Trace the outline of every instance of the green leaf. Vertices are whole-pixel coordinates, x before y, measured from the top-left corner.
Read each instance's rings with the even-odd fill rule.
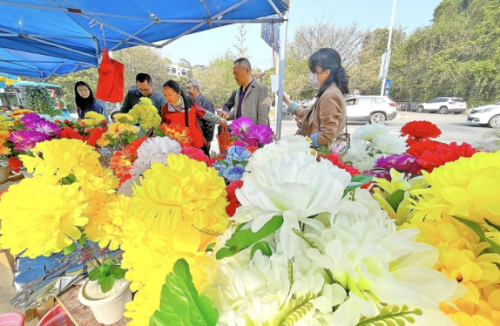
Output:
[[[98,268],[94,268],[88,275],[89,279],[92,281],[93,281],[97,280],[100,276],[101,273],[99,269]]]
[[[212,252],[216,244],[217,243],[213,243],[209,245],[208,245],[206,249],[206,252]]]
[[[260,230],[255,233],[250,228],[243,230],[241,229],[244,224],[240,225],[231,238],[226,242],[225,247],[220,249],[216,254],[216,258],[219,260],[228,257],[232,256],[238,253],[252,245],[268,235],[271,234],[280,228],[283,223],[283,216],[274,216],[271,220],[264,225]]]
[[[397,190],[387,198],[387,201],[395,211],[397,211],[400,204],[403,200],[404,199],[405,191],[403,190]]]
[[[76,175],[70,174],[67,176],[66,177],[66,178],[70,183],[71,184],[77,181],[76,177],[74,176]]]
[[[486,223],[490,226],[494,228],[498,231],[500,232],[500,226],[496,225],[492,223],[486,219],[485,218]]]
[[[162,288],[161,294],[160,307],[153,315],[150,319],[149,326],[216,326],[219,316],[217,309],[214,308],[211,300],[204,294],[199,295],[193,283],[188,263],[184,259],[180,259],[175,264],[172,272],[166,277],[166,281]]]
[[[272,251],[268,243],[266,242],[258,242],[252,247],[251,252],[251,260],[257,250],[260,250],[263,255],[268,256],[268,257],[272,255]]]
[[[360,174],[362,175],[357,175],[352,177],[351,181],[347,187],[344,191],[344,193],[343,197],[344,197],[350,192],[369,183],[372,179],[372,176],[366,175]]]
[[[64,255],[68,255],[72,253],[76,248],[76,244],[74,242],[73,244],[69,246],[64,248]]]
[[[125,274],[125,270],[120,267],[121,266],[115,265],[113,265],[109,267],[109,271],[112,277],[113,277],[116,279],[121,279],[123,278]]]
[[[296,321],[298,321],[314,309],[314,304],[313,302],[316,297],[314,293],[309,292],[298,298],[290,300],[286,305],[280,307],[278,315],[273,319],[272,325],[283,326],[294,325]]]
[[[83,233],[82,232],[80,239],[78,241],[81,246],[82,246],[86,243],[87,239],[85,234]]]
[[[467,220],[454,216],[453,217],[459,221],[464,224],[472,230],[480,237],[482,241],[487,241],[490,245],[489,251],[491,251],[495,253],[500,254],[500,245],[488,238],[484,233],[481,227],[481,226],[474,222]]]
[[[224,160],[218,160],[218,162],[219,162],[225,166],[228,167],[229,165],[229,163]]]
[[[103,276],[105,277],[100,277],[98,281],[98,284],[101,285],[101,290],[104,294],[105,293],[111,290],[114,284],[115,280],[113,277],[109,276]]]
[[[163,137],[165,136],[164,132],[158,127],[154,127],[155,133],[156,136]]]

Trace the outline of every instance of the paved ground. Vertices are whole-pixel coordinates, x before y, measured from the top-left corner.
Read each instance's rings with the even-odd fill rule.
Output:
[[[491,130],[490,128],[471,125],[466,122],[466,115],[442,115],[425,113],[421,114],[412,112],[398,112],[398,116],[393,120],[386,123],[391,135],[399,136],[401,127],[408,122],[416,120],[426,120],[434,123],[441,129],[443,133],[437,140],[448,143],[453,142],[470,142],[482,140],[482,136],[486,131]],[[12,279],[12,274],[2,265],[0,265],[0,314],[11,311],[13,311],[9,303],[11,299],[14,295],[14,291],[11,285]],[[297,129],[295,121],[284,121],[282,125],[282,136],[295,134]],[[348,124],[348,131],[352,134],[358,128],[365,123]],[[215,140],[212,145],[212,151],[218,151],[217,141]],[[276,127],[276,122],[272,120],[271,124],[274,130]]]
[[[452,115],[454,114],[443,115],[426,113],[404,112],[398,112],[397,118],[384,124],[390,129],[390,134],[396,136],[400,135],[400,130],[402,126],[411,121],[420,120],[424,120],[429,121],[437,125],[442,130],[442,135],[436,140],[447,143],[456,142],[460,143],[465,142],[470,143],[474,141],[481,141],[484,133],[491,129],[487,127],[476,126],[466,122],[466,115]],[[284,121],[282,125],[282,136],[294,134],[297,129],[295,121]],[[348,132],[352,135],[356,129],[366,124],[364,123],[348,123]],[[272,120],[271,125],[274,130],[276,129],[276,122]]]

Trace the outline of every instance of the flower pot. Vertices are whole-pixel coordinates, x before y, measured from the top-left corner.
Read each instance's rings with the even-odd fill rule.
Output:
[[[0,167],[0,184],[3,183],[7,182],[9,178],[9,168],[7,167]]]
[[[87,289],[99,286],[96,281],[92,281],[88,280],[79,290],[79,301],[83,304],[91,308],[93,314],[96,320],[100,323],[107,325],[115,323],[122,319],[125,311],[125,303],[132,301],[132,293],[130,289],[130,283],[128,282],[122,287],[116,290],[118,281],[115,281],[115,287],[103,295],[110,295],[104,298],[95,298],[88,294]]]

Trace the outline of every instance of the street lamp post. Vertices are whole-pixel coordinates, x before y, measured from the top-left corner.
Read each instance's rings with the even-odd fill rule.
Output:
[[[397,0],[394,0],[393,3],[392,15],[388,41],[387,49],[386,54],[386,60],[390,61],[390,54],[392,37],[394,22],[396,6]],[[385,95],[384,94],[385,85],[387,77],[385,74],[382,79],[381,92],[381,96]],[[385,64],[388,68],[389,66],[389,62],[385,63],[382,64]]]

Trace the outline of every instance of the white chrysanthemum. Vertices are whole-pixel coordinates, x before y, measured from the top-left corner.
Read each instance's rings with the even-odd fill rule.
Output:
[[[344,170],[337,167],[325,160],[317,162],[314,156],[302,152],[294,156],[285,153],[278,157],[270,160],[261,165],[254,166],[254,170],[247,178],[242,188],[236,191],[237,197],[242,206],[233,218],[238,222],[248,221],[248,214],[254,214],[254,219],[249,223],[253,232],[257,232],[276,215],[283,216],[284,222],[280,230],[280,236],[287,245],[283,249],[286,258],[292,258],[297,251],[299,238],[292,232],[293,227],[299,229],[299,222],[315,227],[318,222],[310,217],[325,212],[336,214],[341,210],[354,211],[358,210],[365,211],[365,207],[352,201],[341,201],[344,191],[351,179],[350,175]],[[239,220],[239,216],[243,216],[243,221]]]
[[[355,140],[362,140],[369,141],[376,137],[376,136],[388,134],[389,133],[389,129],[383,124],[373,123],[375,124],[368,124],[357,129],[353,135],[352,139]]]
[[[473,141],[472,146],[477,149],[488,152],[492,152],[494,153],[500,150],[500,130],[493,130],[487,132],[483,134],[483,139],[488,139],[490,140],[488,141],[480,141],[474,142]]]
[[[254,166],[262,165],[271,160],[276,158],[285,153],[289,154],[293,156],[299,153],[306,153],[311,155],[311,144],[306,138],[302,136],[287,136],[274,143],[268,144],[262,148],[258,150],[249,158],[248,163],[246,167],[246,172],[251,172],[254,170]],[[249,173],[246,173],[244,176],[245,180]]]
[[[350,146],[346,154],[346,160],[352,163],[353,167],[361,171],[364,171],[373,169],[375,160],[381,155],[370,155],[371,151],[369,145],[359,140],[355,140],[350,143]]]
[[[182,150],[181,146],[178,142],[167,137],[154,137],[147,140],[140,146],[137,152],[138,159],[135,162],[138,164],[150,164],[154,162],[159,162],[166,165],[167,163],[167,156],[170,154],[180,154]]]
[[[349,298],[332,316],[330,323],[334,325],[356,325],[360,317],[373,317],[378,315],[380,303],[395,305],[405,304],[434,310],[438,309],[439,303],[453,297],[458,287],[458,282],[450,280],[443,274],[432,269],[439,255],[434,247],[414,241],[419,230],[406,229],[397,231],[387,225],[388,217],[360,219],[356,219],[340,214],[333,218],[333,224],[319,235],[311,234],[306,235],[317,245],[318,249],[312,248],[307,251],[308,257],[319,266],[331,271],[336,282],[349,291]]]
[[[373,147],[384,154],[399,154],[404,153],[406,149],[405,142],[401,138],[397,137],[387,134],[377,136],[372,139]]]

